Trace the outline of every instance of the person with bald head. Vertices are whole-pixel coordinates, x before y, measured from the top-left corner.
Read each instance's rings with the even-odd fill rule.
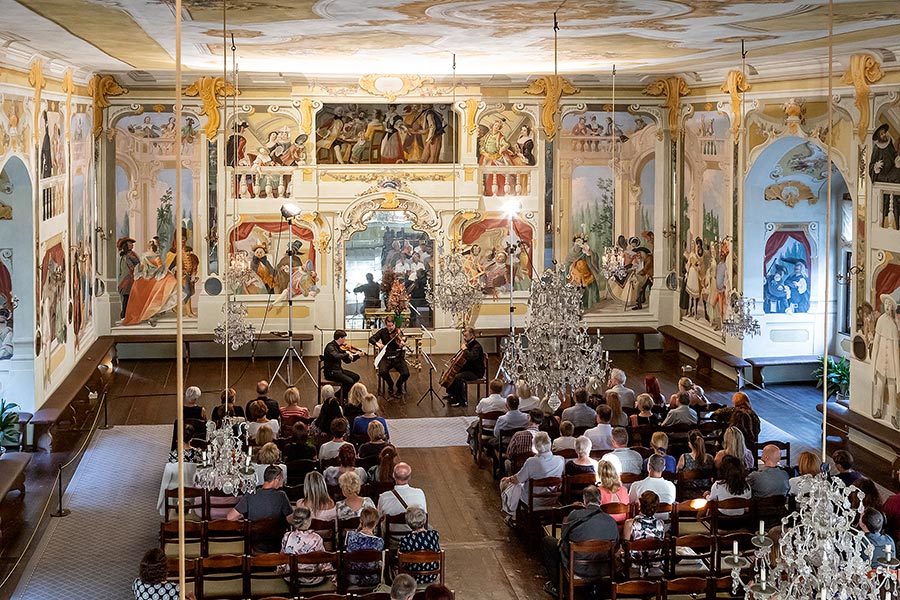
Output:
[[[412,471],[410,465],[404,462],[400,462],[395,465],[393,472],[395,487],[391,490],[382,493],[379,497],[377,508],[380,516],[404,514],[409,506],[417,505],[427,512],[426,496],[422,490],[409,485]]]
[[[748,478],[751,488],[753,498],[787,495],[789,491],[789,474],[779,466],[781,455],[780,448],[770,444],[763,447],[762,456],[763,465],[756,471],[749,474]]]

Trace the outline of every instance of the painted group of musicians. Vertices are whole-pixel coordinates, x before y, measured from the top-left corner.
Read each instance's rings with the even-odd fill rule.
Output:
[[[369,342],[375,346],[381,358],[378,362],[378,375],[387,385],[389,396],[401,395],[407,391],[406,383],[410,375],[406,359],[405,337],[393,321],[387,320],[385,326],[369,337]],[[484,350],[477,340],[474,328],[466,327],[462,330],[463,341],[459,351],[454,359],[458,371],[446,387],[449,406],[464,407],[468,405],[467,383],[483,378],[485,374]],[[346,330],[335,330],[333,340],[327,344],[323,352],[323,369],[325,378],[341,385],[343,397],[347,398],[350,389],[361,377],[355,372],[344,368],[344,364],[349,364],[360,358],[362,354],[348,346]],[[395,371],[399,374],[396,383],[392,378],[391,371]]]

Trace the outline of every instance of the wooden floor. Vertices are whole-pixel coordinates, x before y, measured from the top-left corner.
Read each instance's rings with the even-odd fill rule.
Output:
[[[401,458],[411,464],[413,471],[412,485],[425,489],[429,502],[429,516],[447,553],[447,581],[461,599],[541,598],[545,577],[532,549],[501,521],[498,488],[488,469],[477,469],[467,448],[402,449]],[[57,496],[50,496],[58,465],[69,459],[85,440],[91,421],[78,430],[57,432],[55,440],[58,452],[35,454],[27,474],[28,490],[23,500],[13,493],[0,507],[4,546],[0,559],[0,578],[5,577],[23,552],[35,527],[39,531],[9,583],[0,589],[0,599],[10,598],[17,581],[50,517],[41,518],[49,497],[53,504],[47,512],[54,510]],[[172,423],[176,416],[175,362],[171,360],[128,360],[118,364],[109,397],[108,416],[111,425],[161,424]],[[758,414],[813,446],[819,446],[821,416],[814,409],[822,394],[810,385],[786,385],[747,391]],[[417,401],[428,388],[427,372],[413,369],[407,398],[381,402],[382,411],[387,418],[422,417],[474,414],[475,387],[471,389],[469,410],[441,406],[437,400]],[[632,376],[627,385],[636,389],[642,388],[644,373],[658,376],[665,394],[673,393],[682,370],[673,358],[660,352],[634,353],[613,353],[613,362]],[[279,358],[230,361],[229,380],[242,406],[255,397],[255,383],[261,379],[272,380]],[[203,392],[200,402],[212,411],[225,380],[223,360],[192,359],[185,372],[185,385],[198,385]],[[889,485],[886,461],[854,450],[862,469],[883,485]],[[727,401],[734,390],[734,384],[723,377],[702,382],[712,401]],[[377,385],[370,357],[352,365],[372,391]],[[316,401],[315,386],[308,378],[298,383],[304,405],[311,407]],[[276,379],[269,396],[280,400],[286,385]],[[64,483],[73,475],[77,462],[65,470]],[[315,362],[306,360],[311,372],[315,375]],[[496,369],[496,358],[491,359],[492,369]]]

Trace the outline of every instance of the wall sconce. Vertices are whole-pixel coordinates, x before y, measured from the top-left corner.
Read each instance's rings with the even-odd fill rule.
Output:
[[[854,265],[847,270],[846,273],[839,273],[835,275],[839,285],[845,285],[849,284],[851,280],[855,277],[859,277],[864,275],[865,271],[864,266]]]

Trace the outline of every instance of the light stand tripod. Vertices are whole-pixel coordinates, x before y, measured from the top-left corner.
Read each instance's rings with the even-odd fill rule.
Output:
[[[295,358],[313,383],[317,385],[317,381],[312,375],[294,346],[293,331],[293,289],[294,257],[296,253],[293,241],[293,221],[299,212],[299,208],[295,211],[293,206],[285,204],[281,210],[282,216],[288,224],[289,240],[287,255],[289,259],[288,296],[288,336],[289,344],[275,372],[276,376],[289,387],[293,387],[295,383],[293,376],[293,363]],[[286,365],[287,369],[286,379],[281,373],[282,367]]]

